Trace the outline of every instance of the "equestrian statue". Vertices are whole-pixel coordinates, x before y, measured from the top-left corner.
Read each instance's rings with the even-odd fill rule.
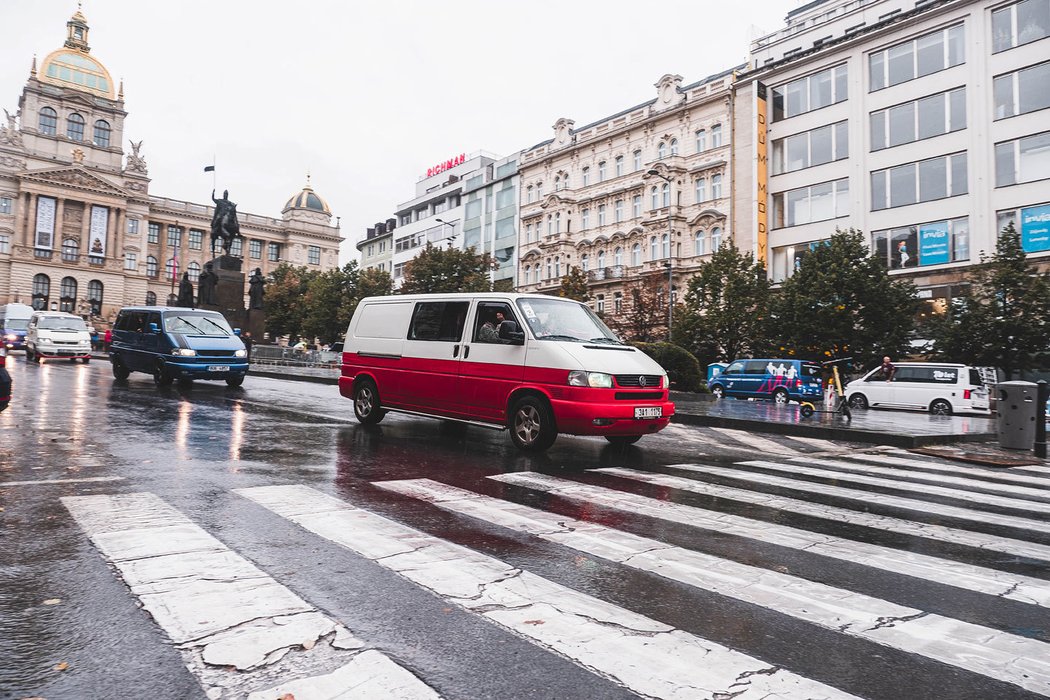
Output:
[[[222,247],[226,255],[230,255],[231,245],[235,237],[241,237],[235,204],[228,199],[228,190],[224,190],[222,199],[215,199],[215,190],[212,191],[212,199],[215,204],[215,208],[211,225],[211,246],[213,251],[217,239],[222,239]]]

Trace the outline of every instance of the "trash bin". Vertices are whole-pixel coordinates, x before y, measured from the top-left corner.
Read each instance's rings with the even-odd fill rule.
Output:
[[[725,363],[714,362],[707,365],[707,374],[706,378],[708,383],[720,375],[728,365]]]
[[[1025,381],[1012,381],[996,384],[998,399],[997,405],[998,417],[997,433],[1000,446],[1007,449],[1032,450],[1035,442],[1037,394],[1037,384]]]

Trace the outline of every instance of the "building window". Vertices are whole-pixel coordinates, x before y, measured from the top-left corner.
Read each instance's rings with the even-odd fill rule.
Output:
[[[641,150],[635,150],[633,153],[633,170],[636,172],[641,170],[642,164],[642,155]]]
[[[637,266],[641,264],[641,249],[640,244],[636,242],[632,245],[631,254],[631,266]]]
[[[231,242],[230,249],[230,256],[242,257],[243,249],[243,241],[244,239],[238,236],[233,238]]]
[[[605,267],[605,251],[603,250],[598,252],[597,259],[597,265],[599,270],[603,270]]]
[[[32,285],[32,305],[35,310],[46,310],[48,306],[50,291],[50,278],[43,273],[34,275]]]
[[[587,187],[590,183],[590,168],[586,166],[582,168],[582,185]]]
[[[153,256],[151,255],[147,257],[147,276],[151,278],[157,278],[159,273],[158,272],[158,260]]]
[[[963,25],[960,24],[933,32],[874,53],[869,56],[870,91],[875,91],[934,73],[964,62],[965,58]]]
[[[615,165],[615,176],[618,177],[624,174],[623,166],[624,168],[624,161],[623,156],[617,156],[614,161]]]
[[[103,283],[98,280],[89,280],[87,287],[87,297],[90,307],[90,314],[97,316],[101,315],[101,310],[103,299],[104,290]]]
[[[251,239],[249,242],[249,256],[253,259],[261,259],[262,255],[262,241],[255,239]]]
[[[83,141],[85,121],[82,116],[74,112],[67,117],[67,137],[72,140],[79,141]]]
[[[137,254],[133,252],[124,252],[124,269],[131,271],[137,270]]]
[[[180,227],[169,225],[167,231],[167,245],[170,247],[176,247],[182,244],[182,228]]]
[[[272,262],[279,262],[281,253],[280,244],[272,242],[269,242],[267,248],[268,260]]]
[[[965,88],[959,88],[951,91],[940,93],[871,113],[870,118],[871,150],[874,151],[944,134],[966,128]]]
[[[400,263],[394,264],[393,269],[393,279],[399,279],[403,278],[404,274],[404,269],[407,263],[404,262]]]
[[[969,260],[969,229],[967,216],[956,219],[939,221],[873,232],[872,237],[873,253],[891,269],[902,269]]]
[[[131,235],[138,235],[140,222],[139,219],[127,219],[127,233]]]
[[[1047,221],[1050,221],[1050,202],[1013,210],[997,211],[997,230],[1002,231],[1008,224],[1013,223],[1021,236],[1021,243],[1023,250],[1027,253],[1043,252],[1050,250],[1050,235],[1047,230]],[[1020,214],[1020,226],[1016,225]]]
[[[1050,107],[1050,61],[995,77],[993,83],[993,89],[996,120],[1036,111]]]
[[[695,185],[695,193],[696,203],[700,203],[707,200],[706,185],[706,179],[702,177],[696,180]]]
[[[93,139],[96,146],[105,148],[110,146],[111,129],[110,124],[104,120],[97,120],[94,124],[94,135]]]
[[[996,186],[1000,187],[1050,178],[1050,131],[996,144],[995,148],[996,168]]]
[[[147,242],[155,244],[159,242],[160,224],[151,222],[148,225],[148,231]]]
[[[714,227],[711,231],[711,252],[714,253],[720,249],[722,238],[722,229],[719,227]]]
[[[598,226],[600,227],[605,225],[606,221],[606,205],[600,204],[598,207]]]
[[[154,306],[157,304],[157,300],[156,293],[149,290],[146,294],[145,304],[148,306]]]
[[[555,257],[554,262],[554,272],[555,278],[561,278],[561,270],[560,257]]]
[[[530,284],[531,265],[525,265],[523,269],[523,280],[525,284]]]
[[[614,306],[614,313],[618,315],[618,314],[622,313],[623,296],[622,292],[614,292],[613,296]]]
[[[199,279],[201,268],[198,262],[194,261],[187,266],[187,271],[189,279],[192,283],[197,283]]]
[[[545,279],[551,279],[553,275],[553,271],[552,262],[549,257],[546,261],[546,274]]]
[[[583,272],[587,272],[589,269],[589,255],[585,253],[580,257],[580,267]]]
[[[657,150],[657,160],[661,160],[665,158],[667,151],[665,142],[661,141],[658,145]]]
[[[774,228],[782,228],[847,216],[849,212],[849,182],[847,177],[836,181],[822,183],[774,194],[773,199]]]
[[[557,191],[561,189],[562,189],[561,180],[560,176],[556,176],[555,178],[554,185],[554,190]]]
[[[674,156],[678,155],[678,143],[677,139],[672,139],[670,142],[670,156]]]
[[[705,255],[706,253],[706,234],[703,230],[695,232],[694,243],[694,254],[698,256]]]
[[[166,272],[166,279],[170,279],[173,280],[178,278],[178,269],[179,265],[177,260],[173,257],[167,260],[165,268]]]
[[[700,129],[695,132],[696,150],[699,153],[707,150],[707,133],[705,129]]]
[[[589,218],[590,212],[589,208],[584,208],[581,212],[581,226],[583,230],[589,229]]]
[[[623,221],[623,199],[619,199],[615,201],[614,214],[616,223],[619,223]]]
[[[872,211],[880,210],[961,195],[967,193],[967,152],[960,152],[872,172],[871,179]]]
[[[62,241],[61,257],[64,262],[77,262],[79,258],[79,242],[73,239],[66,239]]]
[[[659,209],[659,189],[654,185],[651,189],[651,209]]]
[[[614,257],[613,264],[616,266],[621,266],[623,263],[623,251],[622,247],[618,246],[614,249]]]
[[[722,140],[722,128],[721,124],[716,124],[711,127],[711,148],[717,148],[723,145]]]
[[[56,135],[57,131],[57,112],[53,109],[49,107],[44,107],[40,110],[39,117],[39,131],[45,135]]]
[[[652,236],[650,240],[650,260],[654,260],[658,259],[658,240],[656,236]]]
[[[722,174],[716,174],[711,176],[711,196],[712,200],[716,200],[722,197]]]
[[[604,313],[605,307],[605,298],[603,294],[598,294],[596,297],[596,312],[600,314],[600,313]]]
[[[78,287],[77,280],[71,276],[67,276],[62,279],[60,286],[60,298],[59,311],[70,313],[74,313],[76,309],[76,302]]]
[[[793,81],[772,90],[773,100],[773,120],[777,121],[789,118],[844,101],[848,96],[846,64],[842,64]]]
[[[634,195],[632,198],[632,217],[637,218],[641,216],[641,202],[642,198],[641,195]]]
[[[200,230],[190,229],[188,233],[188,248],[191,250],[202,250],[203,244],[203,231]],[[170,230],[169,235],[170,237]]]
[[[11,239],[10,235],[6,234],[0,234],[0,254],[10,254],[10,243]]]
[[[1050,0],[1023,0],[1009,6],[992,12],[993,53],[1000,52],[1050,36]]]
[[[773,142],[773,174],[790,172],[848,158],[848,144],[847,121],[840,122],[790,136]]]
[[[547,219],[547,235],[549,236],[554,233],[553,224],[553,215],[548,214]]]
[[[533,186],[528,186],[526,191],[527,193],[527,202],[530,203],[534,201],[535,194]]]
[[[670,184],[665,182],[661,188],[661,199],[663,207],[670,207]]]
[[[661,238],[661,258],[670,258],[670,247],[669,234],[664,233]]]
[[[601,161],[598,165],[598,182],[604,182],[606,178],[606,161]]]

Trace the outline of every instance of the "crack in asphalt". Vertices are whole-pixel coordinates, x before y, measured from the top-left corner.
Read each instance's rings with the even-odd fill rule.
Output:
[[[921,611],[913,615],[896,617],[878,617],[874,626],[863,631],[868,632],[884,628],[891,627],[899,622],[906,622],[922,618],[931,614],[926,611]]]

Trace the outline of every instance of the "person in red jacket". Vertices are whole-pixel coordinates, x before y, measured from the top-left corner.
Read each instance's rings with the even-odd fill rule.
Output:
[[[108,352],[110,347],[112,336],[112,329],[107,329],[104,334],[104,350]]]

